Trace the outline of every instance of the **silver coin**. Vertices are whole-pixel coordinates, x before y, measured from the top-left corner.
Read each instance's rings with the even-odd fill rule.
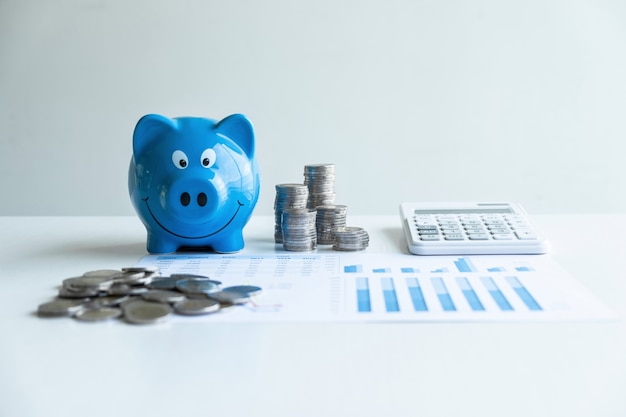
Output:
[[[179,290],[185,293],[202,293],[207,294],[215,292],[219,290],[221,286],[221,282],[208,279],[194,278],[187,279],[182,279],[177,281],[176,286]]]
[[[99,295],[100,291],[99,289],[95,288],[76,289],[65,287],[61,287],[58,292],[58,297],[62,298],[83,299],[87,299]]]
[[[174,304],[174,309],[177,313],[185,315],[200,315],[212,313],[218,311],[220,308],[220,304],[217,300],[206,298],[202,299],[188,299],[178,302]]]
[[[49,302],[44,303],[38,306],[38,315],[46,317],[55,317],[72,316],[83,308],[84,301],[80,300],[70,299],[56,299]]]
[[[129,271],[125,271],[120,274],[116,275],[114,279],[114,283],[118,284],[137,285],[144,285],[150,282],[155,278],[159,276],[156,272],[133,271]]]
[[[159,271],[158,267],[154,266],[133,266],[131,267],[125,267],[120,270],[123,272],[152,272],[157,272]]]
[[[170,274],[170,278],[179,279],[197,278],[202,279],[210,279],[210,277],[202,275],[195,274],[181,273]]]
[[[147,288],[154,289],[171,290],[176,289],[176,282],[180,279],[173,276],[168,277],[161,277],[153,279],[152,281],[146,284]]]
[[[113,284],[113,279],[109,276],[78,276],[64,279],[62,283],[63,287],[71,289],[92,289],[105,290]]]
[[[122,311],[126,305],[136,301],[143,301],[142,297],[137,295],[129,295],[127,299],[121,302],[119,306],[122,308]]]
[[[118,306],[130,298],[128,295],[106,295],[104,296],[100,296],[89,301],[84,305],[88,309],[98,309],[106,307],[113,307]]]
[[[122,284],[116,283],[118,284],[114,284],[109,288],[106,290],[107,294],[113,296],[118,295],[128,295],[132,293],[133,289],[130,285],[126,284]]]
[[[233,286],[224,288],[220,291],[213,293],[209,294],[208,296],[217,300],[221,302],[237,304],[242,304],[247,302],[253,296],[259,294],[262,290],[260,287],[248,285],[240,285],[238,286]]]
[[[130,323],[135,324],[151,324],[165,321],[172,313],[172,308],[167,304],[152,302],[141,300],[136,300],[121,304],[125,320]]]
[[[80,311],[74,315],[74,318],[81,321],[92,322],[109,320],[117,318],[122,315],[122,311],[120,308],[112,307],[102,307],[104,308],[92,309],[85,309]]]
[[[220,311],[220,313],[232,311],[237,307],[237,305],[233,303],[224,301],[221,301],[219,302],[220,306],[219,313]]]
[[[168,290],[152,289],[142,294],[142,298],[149,301],[154,301],[162,303],[173,303],[185,300],[186,296],[180,292]]]
[[[123,271],[111,269],[100,269],[102,270],[98,270],[88,271],[83,274],[83,276],[88,277],[98,276],[103,277],[111,277],[118,274]]]

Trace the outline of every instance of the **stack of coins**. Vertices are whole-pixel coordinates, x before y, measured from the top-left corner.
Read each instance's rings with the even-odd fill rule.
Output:
[[[275,224],[274,237],[275,243],[283,243],[282,218],[282,214],[285,209],[305,209],[307,205],[309,191],[307,185],[299,184],[287,183],[285,184],[279,184],[275,186],[276,194],[274,206],[275,218]]]
[[[314,209],[318,206],[323,205],[330,205],[334,204],[335,198],[334,184],[335,176],[335,164],[313,164],[311,165],[306,165],[304,171],[304,184],[307,185],[309,191],[307,208]]]
[[[283,235],[283,248],[290,251],[310,251],[316,249],[317,245],[316,220],[316,211],[311,209],[285,209],[282,215],[282,219],[281,223]]]
[[[333,246],[333,250],[344,251],[355,251],[364,250],[369,244],[369,235],[362,227],[345,227],[344,228],[340,228],[335,231],[335,242]]]
[[[347,206],[343,205],[321,205],[316,208],[317,213],[316,220],[317,242],[320,245],[331,245],[335,243],[335,232],[338,228],[342,228],[346,226],[346,220]]]
[[[41,317],[72,317],[77,320],[91,322],[122,318],[125,322],[135,324],[150,324],[165,321],[174,313],[182,315],[201,315],[213,313],[247,302],[255,295],[261,292],[261,288],[255,286],[243,285],[221,288],[221,282],[212,280],[205,276],[185,274],[175,274],[165,277],[161,276],[156,268],[131,267],[120,270],[105,270],[89,271],[80,276],[65,279],[55,299],[39,305],[37,313]]]
[[[291,251],[310,251],[316,249],[317,245],[333,245],[331,249],[345,251],[353,251],[366,249],[369,243],[369,236],[365,230],[356,227],[346,228],[346,206],[334,204],[335,194],[334,190],[335,170],[334,164],[312,164],[304,166],[304,184],[282,184],[276,185],[275,213],[275,224],[274,239],[276,243],[282,243],[284,248]],[[337,229],[341,235],[337,238]],[[311,216],[314,220],[311,225]]]

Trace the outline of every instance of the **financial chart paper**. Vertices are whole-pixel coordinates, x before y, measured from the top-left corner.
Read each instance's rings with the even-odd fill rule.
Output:
[[[150,255],[141,259],[137,266],[157,266],[162,275],[185,273],[203,275],[222,282],[223,286],[247,284],[259,286],[264,291],[239,308],[195,318],[191,321],[270,322],[316,322],[325,321],[348,322],[456,322],[610,320],[617,318],[605,305],[571,276],[548,255],[448,256],[419,257],[397,254],[343,253],[317,253],[313,252],[252,255],[194,254]]]

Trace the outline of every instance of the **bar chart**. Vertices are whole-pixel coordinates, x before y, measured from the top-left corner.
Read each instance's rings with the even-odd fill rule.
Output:
[[[545,311],[542,299],[549,305],[554,304],[554,294],[546,294],[545,288],[538,287],[534,284],[537,280],[536,268],[532,258],[486,258],[466,257],[436,257],[421,261],[419,265],[360,263],[344,264],[342,270],[347,289],[346,293],[347,305],[358,314],[368,315],[427,314],[448,314],[451,318],[456,314],[474,314],[478,317],[488,315],[540,314]],[[354,309],[351,303],[350,298],[354,299]],[[354,281],[354,292],[351,288]]]

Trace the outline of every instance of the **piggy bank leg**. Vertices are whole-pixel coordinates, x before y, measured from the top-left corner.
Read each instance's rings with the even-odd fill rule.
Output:
[[[167,239],[165,239],[161,236],[157,234],[149,233],[147,241],[147,248],[148,252],[157,254],[160,253],[172,253],[178,251],[178,245],[171,241]]]
[[[213,243],[212,247],[215,252],[222,253],[232,253],[237,252],[243,249],[244,245],[243,235],[241,231],[239,231],[223,237],[217,241]]]

